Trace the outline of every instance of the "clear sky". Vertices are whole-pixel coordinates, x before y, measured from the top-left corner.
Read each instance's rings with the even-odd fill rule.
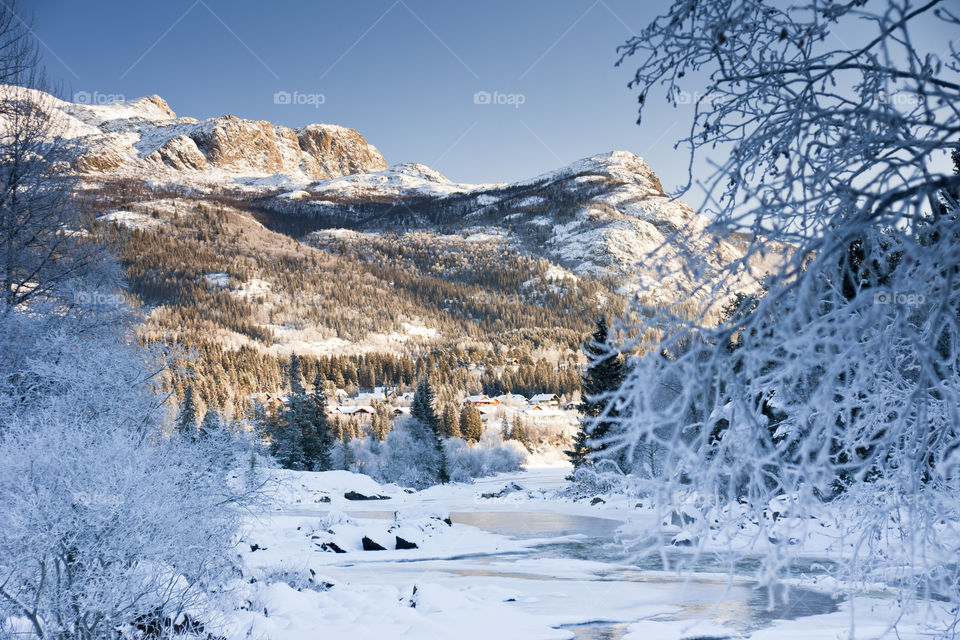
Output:
[[[672,149],[673,141],[683,132],[689,113],[658,105],[643,126],[636,126],[636,93],[626,87],[634,69],[614,67],[616,48],[665,7],[667,1],[605,0],[363,0],[323,1],[171,0],[163,2],[100,0],[20,0],[19,10],[32,15],[49,76],[62,87],[63,98],[82,93],[94,100],[116,95],[132,98],[159,93],[179,115],[203,118],[228,114],[296,127],[316,121],[354,127],[382,151],[389,164],[414,161],[432,166],[452,179],[465,182],[497,182],[527,178],[597,153],[623,148],[645,157],[668,188],[684,183],[686,154]]]

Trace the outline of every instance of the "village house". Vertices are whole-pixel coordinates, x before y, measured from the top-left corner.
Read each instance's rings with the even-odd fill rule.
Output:
[[[466,398],[465,402],[468,402],[479,408],[482,407],[491,407],[499,405],[499,400],[495,398],[491,398],[486,395],[473,395]]]
[[[375,412],[373,408],[369,406],[337,406],[335,412],[344,415],[361,417],[374,415]]]
[[[531,405],[539,405],[545,407],[558,407],[559,405],[560,399],[558,395],[550,393],[546,393],[542,394],[537,394],[531,397],[529,401]]]

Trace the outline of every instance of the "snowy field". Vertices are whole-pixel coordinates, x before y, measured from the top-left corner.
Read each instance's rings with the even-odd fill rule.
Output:
[[[391,485],[381,486],[366,476],[340,471],[320,473],[275,471],[268,510],[249,516],[239,550],[246,569],[231,591],[221,626],[224,636],[292,640],[320,638],[452,638],[502,639],[625,638],[630,639],[739,638],[787,640],[805,638],[934,638],[918,610],[900,611],[895,599],[878,590],[849,599],[833,597],[837,586],[802,577],[771,604],[767,590],[755,588],[753,582],[706,569],[691,576],[657,569],[656,562],[634,558],[616,540],[619,532],[663,528],[651,511],[608,496],[607,502],[575,501],[562,495],[567,467],[544,467],[463,484],[438,486],[416,493]],[[382,500],[348,500],[344,494],[350,491]],[[417,548],[397,549],[400,542]],[[896,632],[889,626],[899,616]],[[363,550],[377,544],[384,550]]]

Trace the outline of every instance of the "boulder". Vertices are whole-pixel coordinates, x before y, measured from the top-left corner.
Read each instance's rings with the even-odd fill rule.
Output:
[[[395,548],[399,550],[418,549],[418,544],[408,541],[403,538],[396,536],[396,544]]]
[[[683,527],[694,522],[694,518],[686,513],[675,510],[671,513],[670,520],[670,524],[679,527]]]
[[[694,536],[686,532],[682,532],[673,537],[671,544],[677,547],[690,547],[695,545],[697,541]]]
[[[388,496],[380,495],[376,495],[368,496],[355,491],[347,491],[344,495],[345,499],[357,501],[368,500],[388,500],[391,498]]]
[[[368,551],[373,551],[386,550],[386,548],[366,536],[365,535],[362,539],[363,550]]]
[[[480,497],[488,499],[495,498],[499,498],[518,491],[523,491],[526,489],[522,486],[514,482],[504,486],[499,492],[486,493],[482,493]]]

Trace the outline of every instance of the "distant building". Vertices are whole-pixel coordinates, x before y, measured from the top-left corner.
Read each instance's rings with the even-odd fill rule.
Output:
[[[361,416],[374,415],[375,412],[372,407],[366,406],[341,406],[336,409],[339,414],[350,416]]]
[[[487,407],[496,406],[499,404],[499,400],[495,398],[491,398],[485,395],[476,395],[467,397],[466,401],[477,407]]]
[[[533,418],[558,418],[564,416],[563,412],[557,408],[538,404],[528,408],[522,413],[526,416]]]
[[[549,393],[538,394],[531,397],[529,401],[531,405],[539,405],[549,407],[558,407],[560,399],[558,395]]]

